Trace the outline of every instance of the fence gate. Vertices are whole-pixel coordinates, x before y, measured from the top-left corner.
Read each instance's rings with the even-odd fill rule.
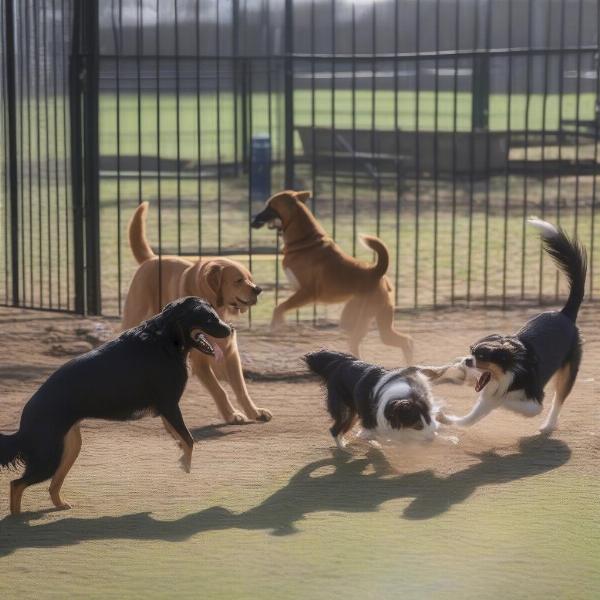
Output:
[[[97,165],[97,156],[93,153],[97,145],[97,93],[93,87],[97,77],[94,48],[97,44],[97,25],[96,2],[77,2],[73,0],[2,0],[0,15],[1,54],[0,59],[0,116],[2,177],[0,183],[0,305],[66,311],[98,313],[100,309],[96,259],[98,238],[93,232],[97,210]]]

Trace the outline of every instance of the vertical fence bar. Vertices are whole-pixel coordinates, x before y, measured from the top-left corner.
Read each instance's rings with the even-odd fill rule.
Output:
[[[74,311],[80,314],[85,313],[86,301],[85,295],[84,226],[82,156],[82,121],[81,98],[81,25],[82,17],[81,13],[82,5],[78,2],[73,3],[73,17],[71,43],[71,51],[69,65],[69,100],[70,124],[71,176],[73,222],[74,279]]]
[[[62,266],[61,245],[60,208],[59,164],[58,161],[58,108],[57,104],[58,88],[58,80],[57,76],[59,61],[58,63],[56,27],[57,22],[56,13],[56,0],[52,0],[52,60],[53,66],[52,70],[53,74],[53,106],[54,158],[55,196],[56,202],[55,207],[56,229],[56,265],[57,287],[58,292],[57,301],[58,310],[62,309],[62,284],[61,280]]]
[[[317,181],[316,134],[315,130],[316,124],[316,95],[315,91],[316,71],[315,67],[316,61],[314,56],[316,52],[316,46],[315,42],[316,34],[315,7],[315,0],[311,0],[310,14],[311,34],[310,51],[311,57],[310,61],[311,71],[311,125],[313,129],[311,137],[311,148],[310,152],[311,156],[312,196],[311,206],[313,214],[317,217]],[[313,324],[315,324],[317,319],[317,308],[316,303],[313,303]],[[279,239],[280,233],[277,229],[277,254],[279,251]],[[280,275],[277,269],[277,277]]]
[[[112,9],[112,15],[113,27],[115,31],[114,37],[115,51],[116,87],[116,143],[117,163],[116,194],[117,248],[117,302],[118,314],[121,314],[121,279],[122,260],[121,251],[121,147],[121,63],[123,24],[123,14],[122,0],[119,0],[118,7],[118,26],[114,26],[114,3]]]
[[[332,189],[332,236],[334,240],[336,239],[337,219],[337,168],[336,153],[336,109],[335,102],[336,82],[335,80],[336,72],[336,0],[331,0],[331,92],[330,103],[331,134],[330,139],[331,147],[332,173],[331,177]]]
[[[179,31],[179,23],[178,0],[173,0],[174,14],[174,47],[175,55],[174,59],[175,63],[175,122],[176,129],[175,133],[176,137],[176,178],[177,220],[177,248],[178,254],[181,254],[181,240],[182,242],[181,229],[181,147],[180,112],[181,108],[180,103],[180,74]]]
[[[561,225],[562,210],[561,209],[562,180],[563,146],[564,88],[564,70],[566,23],[567,16],[566,11],[567,5],[566,0],[561,0],[560,37],[559,71],[558,75],[559,79],[559,90],[558,125],[559,135],[558,158],[559,165],[558,169],[557,188],[556,217],[556,221],[559,226]],[[558,300],[559,284],[559,274],[557,269],[555,276],[555,300]],[[543,265],[544,252],[540,246],[541,265]],[[540,292],[540,304],[543,297]]]
[[[577,237],[579,225],[579,202],[580,180],[579,172],[580,170],[580,111],[581,89],[581,54],[582,38],[583,0],[579,0],[577,8],[578,9],[576,34],[577,38],[576,44],[578,49],[576,56],[576,64],[575,121],[575,189],[574,193],[575,199],[574,232]]]
[[[31,93],[31,73],[30,46],[29,39],[26,32],[29,32],[30,18],[30,0],[28,0],[24,3],[23,40],[25,47],[25,66],[26,73],[25,77],[27,98],[27,148],[28,168],[27,172],[28,190],[29,259],[29,292],[30,290],[29,307],[34,305],[34,281],[33,224],[33,181],[32,150],[34,146],[32,142],[32,137]],[[25,243],[24,226],[21,234]],[[24,265],[24,278],[25,280],[25,263]],[[21,78],[23,78],[23,71],[21,71]]]
[[[71,295],[71,252],[72,248],[69,223],[70,217],[70,210],[69,199],[72,197],[70,193],[68,165],[67,165],[69,154],[73,149],[68,147],[67,130],[68,126],[67,113],[67,107],[69,104],[70,68],[68,54],[68,50],[66,41],[67,37],[67,28],[65,24],[67,12],[65,6],[65,0],[61,0],[61,35],[63,72],[61,73],[62,77],[62,101],[63,109],[62,113],[63,131],[63,165],[64,169],[63,178],[65,205],[64,206],[65,234],[66,240],[65,244],[66,266],[66,292],[67,300],[66,304],[67,310],[71,309],[72,300]],[[67,72],[64,71],[66,66]]]
[[[137,102],[137,147],[138,153],[137,160],[138,182],[138,195],[137,202],[141,203],[143,199],[142,194],[142,100],[141,67],[144,53],[143,34],[143,0],[137,0],[136,7],[136,80]]]
[[[473,240],[473,216],[475,205],[474,201],[475,191],[474,185],[475,165],[475,146],[476,124],[475,110],[474,101],[476,80],[478,71],[477,60],[475,54],[471,60],[471,118],[469,144],[469,157],[470,161],[469,184],[469,207],[468,230],[467,271],[467,291],[466,295],[467,303],[471,302],[472,276]],[[479,44],[479,0],[475,0],[473,6],[473,48],[478,50]]]
[[[523,174],[523,208],[521,230],[522,247],[521,258],[521,272],[520,295],[522,301],[525,297],[525,282],[526,264],[527,242],[526,229],[528,206],[528,174],[527,170]],[[531,99],[531,83],[532,57],[531,46],[526,58],[526,76],[525,92],[526,96],[524,113],[525,143],[524,159],[526,165],[529,157],[529,122]],[[532,38],[533,9],[532,0],[527,0],[527,32],[530,47]],[[544,147],[545,136],[542,131],[542,170],[543,168],[543,158],[545,151]],[[545,182],[542,171],[541,186],[543,199]],[[547,70],[548,58],[547,54],[544,58],[545,71]],[[545,102],[544,96],[542,110],[544,110]],[[547,12],[549,15],[549,8]]]
[[[485,194],[485,221],[484,244],[484,302],[486,305],[488,301],[489,285],[489,242],[490,236],[489,232],[490,226],[490,183],[491,179],[490,162],[490,131],[489,112],[490,90],[490,69],[491,61],[489,58],[489,51],[491,40],[491,32],[492,12],[494,3],[486,2],[485,7],[485,60],[486,71],[482,85],[483,100],[483,117],[485,124],[484,130],[485,134],[484,178]]]
[[[217,181],[217,239],[218,254],[221,254],[222,246],[222,166],[221,143],[221,67],[222,63],[221,58],[221,45],[220,41],[221,25],[219,3],[215,3],[216,13],[216,21],[215,25],[216,29],[215,33],[216,59],[215,63],[216,69],[216,135]]]
[[[393,68],[394,72],[393,76],[394,86],[394,145],[396,158],[395,169],[396,200],[395,207],[396,212],[395,219],[396,230],[395,231],[395,248],[396,260],[394,276],[394,306],[398,305],[399,296],[398,292],[400,276],[400,269],[401,257],[400,250],[401,234],[400,230],[401,226],[401,209],[402,189],[403,183],[401,173],[403,169],[403,162],[399,159],[400,155],[399,106],[399,71],[400,63],[397,57],[399,53],[399,0],[396,0],[394,6],[394,53]],[[355,30],[354,17],[353,19],[353,26]]]
[[[351,84],[351,118],[352,134],[351,138],[352,152],[352,249],[352,254],[356,257],[357,233],[357,180],[356,171],[357,167],[356,162],[356,115],[357,111],[356,94],[356,12],[356,2],[351,2],[351,20],[352,24],[351,43],[351,51],[352,55],[351,64],[352,73]]]
[[[375,140],[376,118],[376,99],[377,91],[376,87],[377,65],[377,36],[376,32],[377,22],[377,9],[376,11],[377,2],[372,2],[372,29],[371,33],[372,45],[371,77],[371,153],[375,156],[376,149]],[[380,237],[381,203],[381,177],[377,161],[374,161],[373,173],[375,178],[376,228],[376,235]]]
[[[98,0],[89,0],[84,4],[85,10],[85,32],[86,56],[84,110],[84,130],[83,134],[84,144],[85,200],[86,254],[86,282],[87,310],[88,314],[97,315],[101,313],[100,262],[100,218],[99,195],[99,140],[98,136],[99,98],[99,45]]]
[[[594,133],[593,169],[592,190],[591,225],[590,256],[589,261],[589,294],[590,300],[594,300],[594,268],[595,246],[595,225],[597,208],[596,195],[597,191],[598,151],[598,139],[600,132],[600,6],[596,5],[596,53],[595,58],[596,66],[595,99],[595,109],[594,118],[595,122]]]
[[[195,18],[196,32],[196,43],[195,47],[196,57],[196,116],[197,134],[196,138],[197,152],[197,195],[198,199],[197,212],[197,251],[199,256],[202,256],[202,202],[203,198],[202,177],[202,134],[201,111],[201,68],[200,27],[200,2],[196,2]]]
[[[156,0],[155,44],[156,62],[155,82],[156,88],[156,144],[157,166],[157,196],[158,218],[157,222],[158,230],[158,291],[157,306],[160,311],[162,308],[162,253],[163,249],[162,238],[162,193],[161,162],[161,69],[160,51],[161,49],[160,42],[160,0]]]
[[[293,0],[285,0],[284,29],[284,94],[285,114],[284,123],[285,168],[285,187],[288,189],[294,189],[294,94],[294,66],[293,62],[294,42],[294,21],[293,14],[294,4]]]
[[[505,181],[504,192],[504,218],[503,241],[502,276],[502,307],[506,308],[507,284],[508,248],[508,229],[510,198],[510,174],[509,163],[507,159],[504,172]],[[510,149],[512,136],[512,54],[507,57],[508,64],[507,67],[508,96],[507,101],[507,118],[506,122],[507,136],[507,145]],[[513,0],[508,0],[508,48],[512,51],[513,43],[512,31],[513,8]]]
[[[436,0],[435,5],[435,28],[434,39],[435,50],[434,71],[434,122],[433,129],[434,133],[433,140],[433,166],[434,203],[433,244],[433,306],[437,308],[438,298],[438,222],[439,200],[438,178],[439,176],[438,164],[439,106],[439,63],[440,41],[440,0]]]
[[[414,258],[414,280],[413,301],[414,309],[418,308],[419,296],[418,282],[419,260],[419,237],[420,215],[420,73],[421,69],[419,60],[415,60],[416,76],[415,105],[415,215],[414,219],[415,225]],[[418,1],[415,6],[416,10],[415,24],[416,28],[415,40],[416,54],[420,54],[420,4]]]
[[[38,280],[39,305],[44,306],[43,264],[43,250],[42,203],[41,154],[41,132],[40,109],[40,79],[41,73],[39,61],[40,51],[39,52],[40,45],[39,22],[40,14],[32,2],[32,10],[34,46],[34,78],[35,100],[35,127],[36,141],[35,145],[37,165],[37,195],[38,255]]]
[[[46,134],[45,137],[45,151],[46,155],[45,159],[46,177],[46,195],[47,205],[46,210],[47,220],[46,224],[47,236],[47,262],[48,284],[48,307],[53,308],[54,304],[53,300],[52,253],[51,211],[50,156],[50,128],[48,102],[48,94],[49,70],[56,68],[48,63],[47,32],[47,2],[43,2],[41,15],[42,19],[42,61],[44,76],[43,82],[44,92],[44,121]]]
[[[3,210],[3,226],[2,230],[3,236],[4,282],[4,295],[2,301],[2,305],[8,305],[11,301],[11,297],[9,277],[10,267],[10,253],[9,248],[11,235],[9,229],[9,206],[10,202],[9,191],[9,182],[10,156],[6,149],[3,154],[2,175],[2,190],[4,195]],[[6,52],[0,53],[0,78],[2,113],[2,139],[8,147],[7,141],[8,137],[7,112],[6,66]],[[6,27],[5,10],[3,6],[0,10],[0,30],[3,35],[3,39],[6,40],[4,32]]]
[[[450,303],[454,307],[456,295],[456,225],[457,203],[457,127],[458,97],[458,77],[459,65],[458,54],[460,47],[460,18],[461,12],[460,0],[456,0],[455,7],[454,32],[455,53],[453,67],[454,67],[453,90],[452,123],[452,175],[451,226],[451,296]]]
[[[549,81],[549,68],[551,55],[546,55],[544,59],[545,64],[544,75],[542,110],[542,146],[541,177],[542,181],[541,198],[541,213],[543,219],[546,211],[546,158],[547,122],[547,112]],[[544,253],[541,247],[539,250],[539,268],[538,301],[541,303],[543,291],[543,263]],[[547,46],[550,39],[551,27],[552,4],[549,4],[546,16],[545,41]],[[529,0],[529,18],[530,28],[533,28],[533,13],[532,0]],[[526,238],[525,231],[527,214],[523,214],[523,233],[524,241]],[[529,126],[529,119],[527,119],[526,140],[528,140]],[[524,203],[527,210],[527,196]],[[526,251],[526,247],[524,243],[524,254]]]
[[[16,112],[15,36],[14,38],[15,25],[14,0],[5,0],[4,5],[5,10],[4,17],[5,33],[6,103],[8,134],[9,194],[10,194],[11,262],[12,304],[17,307],[20,303],[19,276],[19,189],[17,173],[17,156],[18,156],[16,127],[17,123]]]

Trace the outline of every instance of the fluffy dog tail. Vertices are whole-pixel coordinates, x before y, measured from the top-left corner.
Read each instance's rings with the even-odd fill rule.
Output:
[[[136,261],[140,264],[156,256],[146,238],[146,216],[148,208],[148,202],[142,202],[137,208],[134,213],[129,224],[129,244]]]
[[[303,359],[311,371],[325,379],[329,376],[329,375],[341,362],[352,361],[357,359],[352,355],[340,352],[327,350],[322,349],[322,350],[311,352],[303,356]]]
[[[387,248],[383,242],[376,237],[361,234],[359,238],[362,245],[374,251],[377,255],[377,262],[372,266],[366,269],[369,283],[375,286],[380,279],[386,274],[389,266],[389,253]]]
[[[0,467],[13,467],[23,461],[20,448],[19,432],[10,435],[0,434]]]
[[[568,280],[570,289],[567,301],[561,312],[575,323],[579,309],[584,297],[587,268],[587,252],[578,240],[573,240],[568,237],[562,228],[553,225],[547,222],[534,217],[529,219],[529,223],[540,230],[544,249],[553,259],[559,269],[564,272]]]

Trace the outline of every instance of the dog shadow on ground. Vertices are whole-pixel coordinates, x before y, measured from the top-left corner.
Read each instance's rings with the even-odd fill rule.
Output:
[[[478,462],[443,478],[428,470],[397,476],[390,475],[390,466],[380,452],[372,451],[367,457],[355,458],[338,455],[310,463],[294,474],[287,484],[256,506],[242,513],[234,513],[225,508],[217,506],[170,521],[157,520],[147,512],[87,519],[70,517],[38,525],[30,525],[29,521],[44,513],[31,513],[21,518],[7,517],[0,522],[0,558],[22,548],[43,548],[64,546],[90,540],[119,539],[182,541],[202,532],[235,528],[268,531],[275,535],[287,535],[297,532],[296,523],[312,513],[323,511],[362,513],[376,511],[383,502],[400,498],[413,498],[403,512],[403,518],[414,520],[434,518],[469,498],[479,487],[506,483],[548,472],[565,464],[571,456],[571,449],[561,440],[536,436],[521,439],[518,452],[502,456],[491,452],[477,454]]]

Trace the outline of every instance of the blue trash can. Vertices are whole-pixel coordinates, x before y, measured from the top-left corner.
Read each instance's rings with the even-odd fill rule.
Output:
[[[271,142],[268,134],[257,134],[252,137],[250,153],[250,194],[251,200],[258,200],[265,201],[271,194]]]

